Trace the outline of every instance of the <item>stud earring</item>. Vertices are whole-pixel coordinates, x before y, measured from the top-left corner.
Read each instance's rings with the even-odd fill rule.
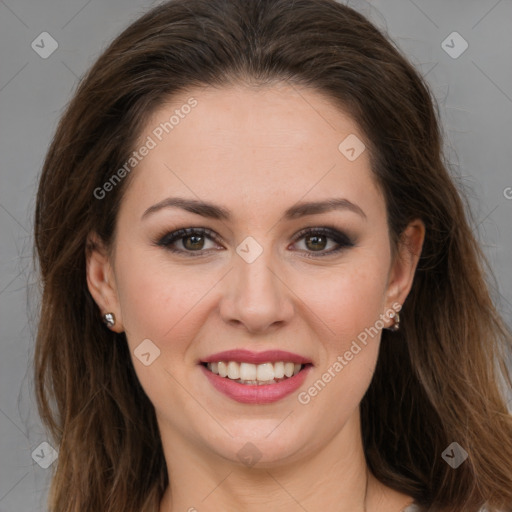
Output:
[[[394,318],[395,320],[393,325],[388,328],[390,331],[395,332],[399,330],[400,326],[400,317],[398,312],[396,312],[394,316]]]
[[[105,313],[102,318],[107,327],[110,328],[114,326],[115,324],[115,317],[114,313],[108,312],[109,313]]]

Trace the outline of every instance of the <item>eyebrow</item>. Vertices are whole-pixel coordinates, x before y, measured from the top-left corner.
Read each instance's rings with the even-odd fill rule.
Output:
[[[230,210],[212,203],[198,200],[176,197],[171,197],[165,199],[146,209],[141,218],[144,219],[149,215],[165,208],[169,208],[176,207],[204,217],[220,220],[229,221],[232,216]],[[359,206],[344,198],[333,198],[322,201],[308,202],[298,203],[287,209],[283,217],[286,220],[290,220],[305,216],[320,214],[336,210],[346,210],[351,211],[366,219],[366,214]]]

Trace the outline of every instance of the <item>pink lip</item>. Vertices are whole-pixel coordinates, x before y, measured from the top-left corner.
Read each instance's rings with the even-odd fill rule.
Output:
[[[274,384],[256,385],[251,385],[241,384],[226,377],[222,377],[212,372],[202,365],[200,365],[202,370],[213,386],[219,391],[235,401],[248,404],[267,404],[277,401],[294,392],[302,385],[308,373],[312,366],[308,365],[297,374],[280,382]],[[241,361],[236,358],[227,358],[230,360]],[[218,361],[223,359],[215,359],[220,354],[216,354],[214,360]],[[262,362],[268,362],[270,359],[266,359]],[[290,359],[285,360],[290,361]]]
[[[307,364],[312,362],[310,360],[300,355],[285,351],[279,350],[270,350],[262,352],[253,352],[242,349],[237,349],[220,352],[209,356],[200,362],[213,362],[228,361],[243,362],[255,364],[260,364],[264,363],[281,361],[286,362],[292,362],[298,364]]]

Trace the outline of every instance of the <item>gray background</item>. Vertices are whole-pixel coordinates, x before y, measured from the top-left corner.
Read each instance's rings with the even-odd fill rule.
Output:
[[[156,2],[147,0],[41,0],[0,0],[0,234],[0,512],[44,510],[51,469],[44,469],[32,459],[32,454],[47,438],[37,417],[33,391],[31,366],[38,296],[37,278],[32,265],[32,234],[35,191],[44,156],[60,115],[75,89],[78,80],[114,36]],[[452,169],[470,198],[477,232],[497,279],[494,297],[507,322],[511,324],[512,273],[511,268],[512,220],[512,145],[510,140],[512,113],[512,0],[377,0],[370,3],[353,1],[347,2],[385,29],[427,79],[440,105],[448,155]],[[58,49],[44,60],[30,45],[43,32],[48,32],[58,43]],[[442,43],[455,30],[468,44],[467,51],[453,58],[463,48],[464,40],[451,38]]]

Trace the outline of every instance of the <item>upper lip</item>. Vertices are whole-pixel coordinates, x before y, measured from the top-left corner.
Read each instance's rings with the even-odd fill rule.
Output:
[[[270,362],[277,362],[281,361],[286,362],[292,362],[298,364],[306,364],[311,363],[311,360],[298,354],[293,353],[281,350],[269,350],[261,352],[255,352],[243,349],[234,349],[213,354],[201,360],[201,362],[206,363],[225,361],[246,362],[244,363],[260,364]]]

